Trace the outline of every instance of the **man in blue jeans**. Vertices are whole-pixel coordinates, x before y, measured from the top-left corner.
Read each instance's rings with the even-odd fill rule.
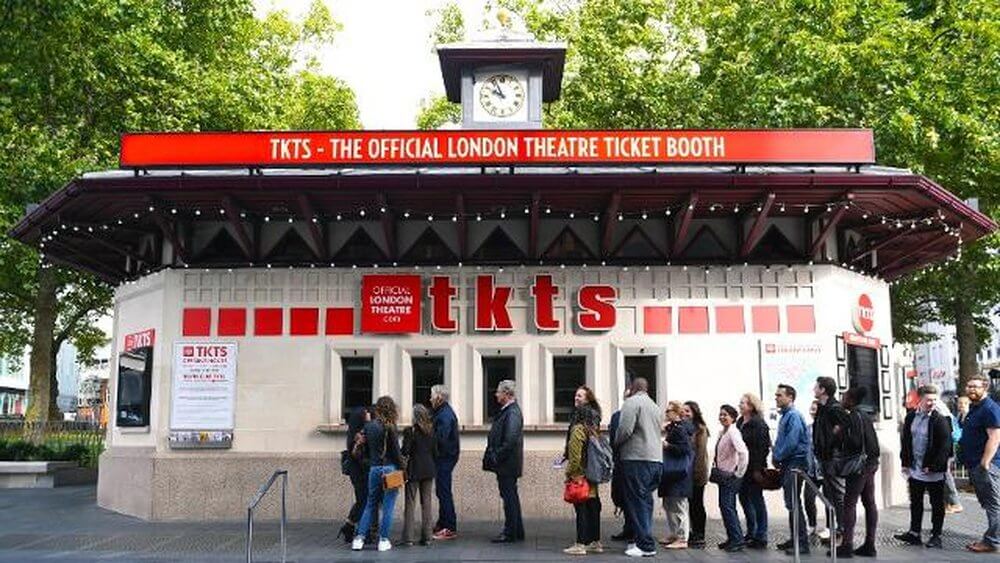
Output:
[[[439,515],[433,539],[438,540],[448,540],[457,538],[457,519],[452,491],[452,475],[458,460],[460,451],[459,432],[457,418],[449,403],[449,389],[443,385],[434,385],[431,389],[430,401],[434,411],[434,432],[437,442],[435,489],[439,507]]]
[[[809,433],[801,413],[795,408],[796,390],[788,385],[780,384],[775,393],[775,403],[781,414],[776,438],[772,453],[773,464],[782,471],[782,485],[785,505],[789,512],[789,530],[793,530],[797,520],[799,545],[799,554],[809,554],[808,533],[804,518],[801,497],[802,485],[796,486],[796,479],[793,470],[798,469],[803,471],[807,469],[810,452]],[[776,546],[785,550],[787,555],[794,555],[794,541],[791,539]]]
[[[967,545],[968,550],[979,553],[990,553],[1000,551],[1000,450],[1000,406],[988,396],[990,382],[985,376],[977,375],[968,380],[965,387],[966,393],[970,400],[969,412],[964,421],[960,442],[962,461],[968,471],[978,499],[987,516],[988,528],[981,541]]]
[[[614,437],[614,443],[620,454],[624,482],[627,525],[635,534],[634,544],[630,544],[624,554],[633,557],[650,557],[656,555],[656,544],[652,534],[653,493],[659,486],[662,469],[662,439],[660,433],[663,421],[659,408],[648,395],[648,382],[643,378],[636,378],[632,383],[630,396],[621,407],[618,427]]]

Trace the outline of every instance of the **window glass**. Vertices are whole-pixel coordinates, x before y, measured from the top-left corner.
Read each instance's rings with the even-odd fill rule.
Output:
[[[119,355],[118,374],[116,425],[120,427],[142,427],[149,426],[150,403],[151,395],[151,380],[153,349],[148,346],[134,349]]]
[[[880,389],[878,379],[878,358],[877,350],[870,348],[848,345],[848,365],[849,387],[863,387],[867,389],[866,397],[859,407],[862,411],[872,415],[877,415],[880,411]]]
[[[500,408],[495,399],[495,392],[499,383],[504,380],[516,380],[516,362],[514,357],[510,356],[482,357],[483,375],[484,379],[483,392],[485,422],[491,422],[498,412]]]
[[[413,393],[413,398],[414,404],[419,403],[430,408],[430,390],[432,386],[444,383],[444,357],[412,357]]]
[[[341,357],[343,379],[342,377],[342,416],[345,421],[350,412],[357,407],[373,405],[373,393],[374,359],[370,357]]]
[[[655,402],[657,402],[656,356],[646,355],[637,355],[633,356],[626,356],[624,361],[626,385],[630,385],[635,378],[641,377],[646,379],[648,383],[648,396]]]
[[[576,389],[586,384],[586,358],[582,356],[553,356],[554,389],[554,421],[559,422],[569,422],[574,410],[574,397]]]

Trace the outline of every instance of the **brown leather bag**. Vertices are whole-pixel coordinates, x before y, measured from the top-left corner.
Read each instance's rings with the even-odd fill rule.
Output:
[[[772,468],[767,468],[754,471],[751,476],[752,480],[763,490],[777,490],[782,488],[782,475],[780,470]]]
[[[382,484],[384,490],[389,490],[398,489],[404,486],[405,482],[405,472],[401,469],[382,474]],[[387,452],[387,444],[389,439],[395,439],[394,434],[386,427],[383,442],[383,460]]]

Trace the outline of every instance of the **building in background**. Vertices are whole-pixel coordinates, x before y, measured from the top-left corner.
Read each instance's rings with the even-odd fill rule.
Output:
[[[81,368],[80,373],[79,390],[77,398],[76,420],[81,421],[98,423],[105,426],[108,418],[107,410],[108,400],[108,385],[110,374],[110,361],[106,353],[94,365]]]
[[[955,393],[957,388],[958,364],[958,349],[956,337],[956,330],[954,326],[933,322],[922,325],[920,330],[934,336],[932,340],[914,346],[914,367],[916,371],[916,385],[933,384],[939,387],[942,393]]]
[[[26,398],[28,386],[27,370],[23,368],[24,361],[18,361],[5,357],[0,357],[0,417],[18,417],[23,415],[27,407],[27,402]]]
[[[58,384],[58,392],[56,403],[59,410],[65,415],[75,413],[77,405],[77,397],[79,388],[80,368],[78,364],[78,356],[77,349],[70,342],[64,342],[56,357],[56,377]]]

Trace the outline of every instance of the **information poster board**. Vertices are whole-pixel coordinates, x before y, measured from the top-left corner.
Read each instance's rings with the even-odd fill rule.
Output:
[[[237,356],[237,343],[199,343],[175,343],[174,348],[171,406],[171,427],[172,435],[184,436],[179,431],[232,431],[234,424],[234,408],[236,388]],[[213,432],[194,433],[193,437],[214,436]]]
[[[809,410],[814,397],[813,392],[816,378],[822,376],[823,345],[817,342],[805,341],[780,341],[760,340],[760,364],[762,391],[762,400],[767,411],[766,416],[768,423],[772,428],[776,428],[780,415],[775,405],[774,394],[779,383],[793,386],[797,391],[796,407],[809,421]]]
[[[420,275],[367,275],[362,277],[361,296],[361,332],[367,334],[388,334],[419,333],[421,328],[421,308],[422,298]]]

